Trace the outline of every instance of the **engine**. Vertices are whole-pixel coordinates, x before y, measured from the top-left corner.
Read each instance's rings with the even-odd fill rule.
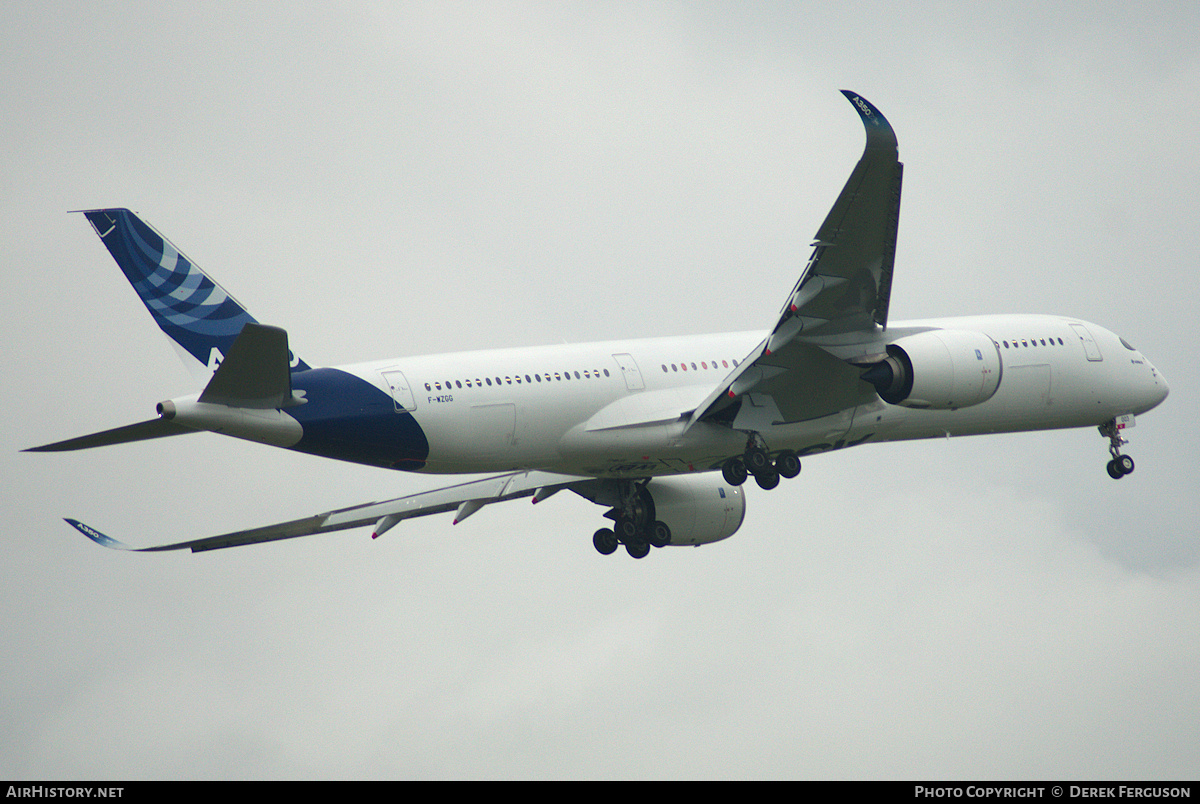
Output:
[[[887,359],[874,365],[862,375],[862,379],[874,385],[882,399],[891,404],[924,409],[955,409],[979,404],[991,398],[999,387],[1002,374],[1002,362],[997,344],[984,333],[961,330],[932,330],[901,338],[887,346]]]
[[[733,535],[741,526],[745,513],[745,498],[743,489],[725,483],[719,472],[702,474],[654,478],[645,486],[652,499],[655,518],[665,523],[671,529],[670,545],[699,545],[718,541]]]

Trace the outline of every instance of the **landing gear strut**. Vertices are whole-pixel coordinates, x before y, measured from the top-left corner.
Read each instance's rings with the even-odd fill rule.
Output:
[[[1112,458],[1106,466],[1108,474],[1114,479],[1119,479],[1133,472],[1135,467],[1134,461],[1130,456],[1121,454],[1120,447],[1129,442],[1121,436],[1116,423],[1116,419],[1112,419],[1099,426],[1099,432],[1110,440],[1109,450]]]

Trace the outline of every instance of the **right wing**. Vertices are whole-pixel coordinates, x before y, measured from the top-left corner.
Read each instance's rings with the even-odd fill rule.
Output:
[[[691,423],[733,416],[738,398],[751,393],[772,398],[783,423],[819,418],[874,398],[874,388],[860,379],[861,369],[844,361],[847,344],[871,344],[878,329],[886,327],[898,226],[903,165],[898,161],[897,139],[891,126],[875,107],[855,93],[842,90],[861,117],[867,136],[864,152],[815,237],[811,257],[768,335],[694,412]],[[850,351],[857,362],[870,362],[883,357]]]
[[[135,548],[114,539],[77,520],[64,520],[96,543],[109,548],[142,552],[155,552],[188,549],[197,552],[285,539],[366,526],[375,524],[373,539],[404,519],[452,511],[456,511],[456,524],[486,504],[533,496],[535,503],[564,488],[586,488],[593,480],[588,478],[535,471],[525,471],[491,477],[382,502],[373,502],[263,527],[153,547]]]

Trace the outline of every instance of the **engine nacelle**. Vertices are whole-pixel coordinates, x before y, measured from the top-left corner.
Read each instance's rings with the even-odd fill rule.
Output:
[[[670,545],[699,545],[718,541],[733,535],[741,526],[745,513],[745,496],[742,488],[725,483],[719,472],[654,478],[645,486],[654,502],[654,517],[668,525],[671,532]]]
[[[966,330],[932,330],[901,338],[887,347],[888,358],[863,374],[861,378],[874,385],[882,399],[891,404],[924,409],[955,409],[979,404],[991,398],[999,387],[1002,374],[1002,361],[997,344],[985,334]]]

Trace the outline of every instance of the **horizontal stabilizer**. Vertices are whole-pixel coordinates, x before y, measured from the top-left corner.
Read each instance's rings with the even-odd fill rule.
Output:
[[[281,328],[253,323],[247,323],[232,345],[199,398],[198,402],[254,409],[274,409],[295,405],[292,393],[287,332]]]
[[[122,443],[132,442],[190,433],[197,431],[163,418],[159,418],[42,446],[27,449],[23,452],[47,452],[70,451]]]

